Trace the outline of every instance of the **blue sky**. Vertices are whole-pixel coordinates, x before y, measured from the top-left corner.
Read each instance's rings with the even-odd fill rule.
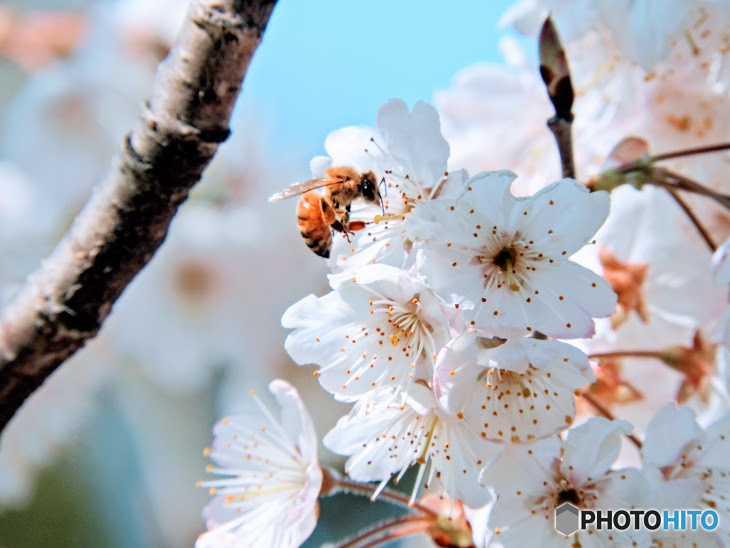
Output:
[[[411,106],[419,99],[430,101],[435,91],[449,87],[452,78],[459,69],[478,61],[499,61],[497,20],[511,2],[504,0],[464,0],[449,3],[424,0],[370,0],[366,1],[334,0],[280,0],[271,19],[264,39],[249,70],[244,87],[244,100],[271,121],[272,138],[278,148],[283,147],[296,156],[310,156],[323,153],[323,140],[331,130],[348,125],[373,125],[378,107],[392,97],[401,97]]]

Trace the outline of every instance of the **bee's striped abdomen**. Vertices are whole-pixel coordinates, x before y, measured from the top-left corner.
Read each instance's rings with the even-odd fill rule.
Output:
[[[322,216],[322,208],[320,202],[322,198],[321,194],[315,191],[305,193],[297,206],[297,212],[298,226],[302,237],[305,243],[314,253],[325,258],[329,257],[332,240],[332,233],[330,228],[325,222]]]

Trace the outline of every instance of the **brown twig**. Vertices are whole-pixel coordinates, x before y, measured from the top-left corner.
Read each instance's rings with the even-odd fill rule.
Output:
[[[389,521],[384,522],[377,526],[371,529],[367,529],[338,545],[338,548],[353,548],[357,546],[365,547],[366,546],[377,546],[398,537],[425,531],[426,531],[436,519],[428,516],[420,515],[408,515],[399,517]],[[389,530],[400,527],[401,534],[395,536],[391,536],[395,533]],[[369,538],[382,533],[387,533],[376,539]],[[369,540],[368,544],[362,543]]]
[[[124,142],[118,159],[109,175],[96,190],[62,240],[0,316],[0,430],[5,426],[26,398],[64,361],[95,336],[122,291],[151,258],[163,241],[173,216],[229,132],[228,123],[248,65],[260,41],[276,0],[194,0],[174,48],[158,69],[151,96],[136,126]]]
[[[717,247],[706,228],[702,224],[686,202],[682,199],[676,191],[672,190],[667,190],[668,192],[681,208],[683,210],[709,247],[713,253],[716,251]]]
[[[416,510],[433,519],[439,516],[437,513],[416,501],[411,503],[409,498],[395,491],[384,489],[379,492],[378,498],[398,505],[405,508]],[[375,492],[375,488],[371,485],[334,477],[333,481],[336,487],[341,490],[347,492],[366,495],[372,497]]]
[[[648,350],[638,350],[634,351],[628,350],[630,351],[615,351],[589,354],[588,359],[605,359],[633,357],[634,358],[651,358],[660,360],[664,360],[665,355],[662,351]]]
[[[726,208],[730,210],[730,196],[719,193],[701,184],[694,180],[683,175],[664,168],[655,168],[651,179],[647,182],[657,185],[657,180],[673,185],[676,189],[703,195],[711,198]]]
[[[721,144],[710,145],[688,149],[684,149],[646,157],[618,166],[614,171],[621,173],[627,173],[643,166],[650,165],[656,162],[695,155],[724,151],[730,149],[730,143],[719,143]]]
[[[612,413],[602,404],[588,392],[584,391],[579,395],[582,397],[594,408],[599,415],[611,421],[616,420]],[[640,451],[644,444],[633,434],[628,434],[627,437]]]
[[[554,117],[547,121],[548,127],[552,132],[557,144],[559,152],[562,169],[562,176],[565,178],[575,178],[576,174],[573,153],[572,128],[573,123],[561,118]]]

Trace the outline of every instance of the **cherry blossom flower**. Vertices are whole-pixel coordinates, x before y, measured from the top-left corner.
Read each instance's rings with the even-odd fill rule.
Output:
[[[403,218],[419,204],[436,196],[442,196],[458,191],[466,177],[463,171],[447,172],[449,146],[441,134],[439,118],[435,108],[419,101],[410,113],[402,100],[392,99],[378,110],[376,128],[360,127],[348,127],[332,132],[327,138],[324,146],[330,158],[319,159],[313,172],[315,177],[329,165],[352,167],[360,171],[372,170],[380,181],[385,182],[382,191],[386,219],[373,222],[376,216],[383,213],[378,207],[353,206],[353,216],[370,223],[367,228],[350,237],[349,243],[344,237],[335,237],[330,262],[335,270],[346,271],[375,262],[405,267],[411,246],[403,226]]]
[[[5,304],[12,295],[16,293],[28,274],[37,264],[43,255],[52,249],[48,234],[57,231],[57,226],[46,216],[38,215],[38,208],[41,201],[40,194],[26,175],[12,163],[0,161],[0,252],[3,258],[0,268],[0,303]]]
[[[639,349],[662,349],[671,345],[690,346],[697,330],[718,323],[724,309],[726,289],[714,287],[708,267],[711,256],[705,245],[698,241],[695,230],[686,219],[682,211],[662,189],[646,188],[640,191],[625,185],[612,192],[612,214],[597,235],[600,243],[601,265],[597,266],[594,258],[585,254],[579,259],[583,264],[604,270],[604,275],[618,294],[620,320],[615,317],[611,320],[612,330],[603,332],[590,345],[592,351],[618,347],[624,350]],[[654,348],[647,348],[648,340]]]
[[[507,63],[495,64],[474,64],[457,73],[450,88],[437,94],[435,100],[441,116],[444,134],[451,145],[450,167],[464,167],[471,173],[508,167],[519,176],[512,186],[514,195],[530,195],[562,176],[553,136],[544,124],[536,124],[534,120],[546,120],[554,114],[537,65],[514,39],[503,39],[500,45]],[[599,36],[590,35],[569,50],[569,59],[576,95],[574,107],[575,117],[573,125],[575,163],[579,177],[598,172],[612,146],[626,134],[626,128],[615,121],[626,114],[636,116],[638,87],[645,83],[634,67],[615,63],[615,53],[605,47]]]
[[[10,59],[29,71],[38,70],[58,59],[70,56],[83,38],[85,28],[85,18],[81,15],[69,12],[45,10],[23,15],[18,14],[10,7],[5,5],[0,7],[0,58]]]
[[[615,307],[615,295],[605,281],[587,269],[569,260],[570,256],[588,242],[608,214],[608,194],[591,193],[577,181],[563,180],[552,184],[531,197],[517,198],[510,193],[510,186],[516,175],[508,171],[478,173],[465,183],[463,194],[455,200],[434,200],[419,207],[408,221],[411,239],[427,241],[419,247],[418,274],[447,305],[475,310],[474,328],[486,334],[502,337],[520,336],[535,331],[562,338],[588,337],[594,333],[593,318],[610,315]]]
[[[176,216],[169,238],[142,274],[133,281],[118,303],[108,326],[117,345],[117,352],[140,367],[153,381],[169,390],[194,391],[205,385],[216,367],[249,363],[270,357],[259,353],[261,347],[253,335],[258,330],[253,324],[241,333],[241,326],[247,323],[240,303],[247,301],[253,308],[256,296],[249,296],[241,276],[247,262],[263,251],[258,248],[255,215],[244,208],[224,208],[198,203],[190,203]],[[260,289],[285,278],[287,274],[274,272],[259,284]],[[261,307],[258,321],[268,313],[273,323],[278,313]],[[139,311],[142,306],[147,312],[140,320]],[[270,306],[275,300],[270,296],[265,301]],[[244,352],[241,343],[247,341]]]
[[[698,545],[726,545],[730,540],[730,468],[728,457],[730,450],[730,414],[704,429],[697,424],[694,412],[686,407],[668,404],[659,411],[650,424],[645,438],[642,452],[647,476],[656,495],[651,507],[713,509],[719,514],[719,527],[714,533],[686,533],[681,537],[689,542],[703,541]],[[655,543],[662,540],[676,542],[676,532],[672,538],[657,530],[654,536]]]
[[[436,366],[434,386],[441,403],[452,413],[463,415],[464,421],[484,438],[500,442],[527,442],[555,434],[571,425],[575,415],[575,390],[595,380],[586,355],[574,346],[558,341],[549,341],[526,338],[505,341],[483,338],[470,331],[452,340],[439,355]]]
[[[224,419],[214,428],[215,440],[212,450],[205,450],[217,466],[209,465],[207,472],[229,477],[223,479],[200,482],[199,486],[208,487],[215,496],[203,511],[209,531],[200,537],[196,546],[203,547],[241,545],[267,547],[273,546],[296,547],[302,544],[314,530],[318,516],[318,497],[322,483],[322,472],[317,457],[317,439],[310,417],[296,390],[285,381],[275,380],[268,386],[281,408],[281,418],[277,420],[259,400],[260,412],[236,415]]]
[[[594,367],[593,371],[597,380],[586,389],[600,404],[609,409],[613,408],[614,406],[639,402],[644,399],[644,394],[634,386],[626,372],[621,359],[603,359]]]
[[[147,96],[154,73],[154,66],[143,66],[120,46],[120,30],[109,9],[100,6],[87,21],[84,40],[73,57],[64,63],[57,63],[30,75],[12,98],[5,113],[5,122],[0,130],[0,156],[14,163],[27,174],[37,187],[43,189],[42,215],[50,215],[66,224],[85,200],[93,184],[101,180],[108,170],[108,159],[116,154],[130,123],[137,115],[140,102]],[[44,162],[38,162],[37,150],[44,149]]]
[[[553,181],[560,172],[558,159],[554,152],[554,141],[544,124],[533,124],[534,120],[547,119],[552,115],[552,109],[538,72],[534,67],[524,67],[522,59],[507,64],[475,64],[464,69],[455,75],[449,89],[437,92],[435,102],[440,114],[444,134],[448,140],[451,148],[449,163],[450,168],[462,167],[472,173],[501,169],[508,166],[519,175],[516,185],[534,192],[545,185],[548,177],[554,175]],[[512,131],[499,131],[508,126]],[[505,47],[511,47],[512,43],[504,42]],[[583,149],[579,147],[576,151],[579,155]]]
[[[448,495],[471,506],[481,506],[491,499],[489,490],[479,485],[478,479],[481,469],[494,459],[499,451],[499,446],[484,440],[467,427],[459,416],[453,416],[440,407],[432,391],[419,381],[408,387],[402,398],[390,387],[371,393],[357,403],[349,415],[340,419],[337,424],[324,438],[325,445],[336,453],[349,456],[345,471],[356,481],[380,481],[376,496],[394,475],[397,482],[413,464],[420,464],[418,476],[411,499],[415,500],[425,476],[424,488],[431,488],[434,480],[438,480]]]
[[[617,313],[611,317],[611,324],[614,329],[620,326],[630,313],[635,312],[643,323],[649,322],[649,314],[643,294],[643,286],[649,267],[649,263],[637,263],[633,264],[622,262],[607,248],[601,247],[599,251],[599,257],[603,270],[603,276],[617,294]]]
[[[554,437],[529,445],[512,445],[483,473],[482,482],[494,489],[498,496],[488,517],[488,528],[492,530],[492,537],[485,540],[475,539],[477,545],[525,546],[533,545],[538,538],[541,546],[556,547],[582,546],[629,545],[648,546],[648,540],[646,531],[587,530],[578,532],[575,536],[565,537],[554,529],[555,508],[567,501],[582,509],[618,509],[645,508],[648,500],[646,482],[638,470],[628,468],[616,470],[609,469],[619,454],[621,435],[631,432],[630,424],[624,421],[611,421],[594,417],[584,424],[569,431],[566,441]]]
[[[696,55],[703,49],[698,44],[704,45],[710,41],[704,27],[710,26],[715,43],[727,38],[727,3],[709,0],[675,0],[671,1],[649,0],[641,2],[594,0],[521,0],[502,17],[501,24],[513,24],[518,31],[535,36],[548,14],[552,16],[566,43],[575,40],[596,29],[608,32],[625,57],[636,62],[648,71],[665,58],[672,49],[681,48]],[[722,56],[720,51],[714,51],[716,57]]]
[[[308,296],[290,307],[282,317],[282,326],[297,329],[286,338],[285,349],[299,365],[314,363],[322,367],[317,374],[323,387],[343,401],[353,401],[372,389],[388,384],[404,387],[418,379],[430,379],[437,354],[450,337],[448,318],[439,301],[426,285],[397,268],[378,264],[363,267],[355,273],[329,277],[334,291],[322,297]]]
[[[127,0],[113,7],[113,15],[118,23],[124,40],[125,46],[140,56],[148,57],[151,62],[159,62],[167,55],[177,35],[188,7],[186,3],[175,0]]]

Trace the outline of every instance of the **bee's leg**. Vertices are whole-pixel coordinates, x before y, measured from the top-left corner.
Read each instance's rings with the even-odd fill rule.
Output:
[[[339,221],[336,220],[330,225],[332,229],[343,234],[348,242],[350,242],[349,236],[348,232],[351,232],[349,223],[345,225]]]
[[[349,208],[344,210],[339,216],[338,214],[342,208],[337,207],[336,202],[334,207],[323,199],[322,201],[323,217],[333,230],[344,234],[348,242],[350,241],[348,233],[349,231]]]
[[[322,217],[325,223],[329,225],[334,231],[341,232],[346,234],[346,225],[337,219],[337,213],[334,207],[326,200],[323,197],[320,202],[322,213]]]
[[[349,243],[350,240],[349,235],[354,233],[356,231],[364,229],[368,223],[361,221],[352,221],[347,224],[347,228],[344,232],[346,238]]]
[[[341,217],[341,223],[343,230],[342,230],[345,236],[348,243],[350,242],[349,233],[351,231],[350,226],[349,219],[350,207],[350,203],[346,207],[344,212]]]
[[[328,225],[334,227],[334,225],[337,221],[337,219],[335,210],[329,202],[323,196],[320,200],[321,213],[323,221]]]

